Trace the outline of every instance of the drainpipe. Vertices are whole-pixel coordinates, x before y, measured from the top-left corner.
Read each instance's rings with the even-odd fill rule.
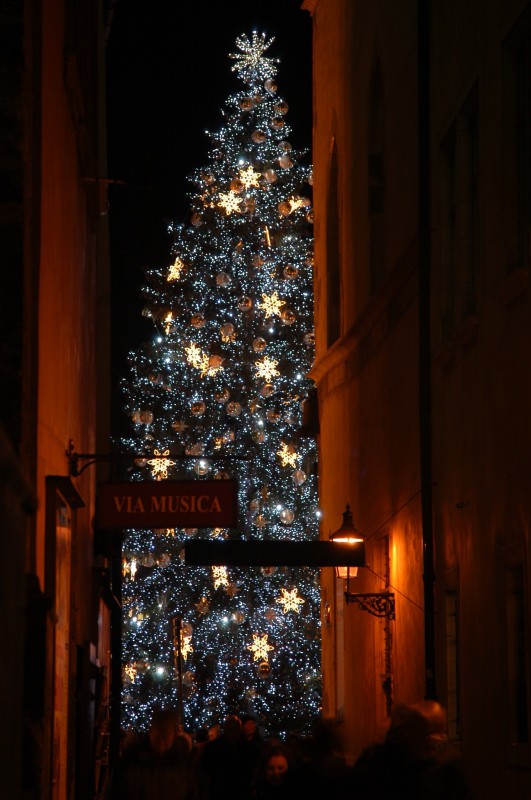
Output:
[[[423,555],[425,657],[425,699],[436,699],[435,630],[435,585],[432,484],[432,417],[431,386],[431,316],[430,311],[431,291],[431,181],[430,158],[430,0],[418,0],[417,8],[418,62],[418,159],[419,181],[418,188],[419,216],[419,429],[421,508]]]

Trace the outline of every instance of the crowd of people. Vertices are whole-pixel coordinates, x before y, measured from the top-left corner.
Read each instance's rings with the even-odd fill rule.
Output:
[[[315,725],[312,736],[307,738],[290,737],[285,741],[263,739],[254,718],[229,715],[221,725],[199,730],[194,737],[180,730],[175,712],[169,709],[155,711],[149,732],[124,742],[122,753],[110,782],[106,800],[289,800],[300,797],[306,800],[382,800],[391,796],[398,800],[469,800],[469,795],[462,773],[457,752],[447,741],[445,713],[441,706],[432,701],[407,706],[401,705],[394,708],[387,733],[383,741],[366,748],[353,765],[348,765],[332,725],[322,722]]]

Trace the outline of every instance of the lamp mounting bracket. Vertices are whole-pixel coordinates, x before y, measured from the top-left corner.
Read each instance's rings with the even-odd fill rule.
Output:
[[[346,590],[345,597],[347,604],[353,603],[357,603],[361,610],[366,611],[376,617],[383,617],[391,620],[395,620],[395,598],[394,593],[385,592],[379,593],[353,593]]]

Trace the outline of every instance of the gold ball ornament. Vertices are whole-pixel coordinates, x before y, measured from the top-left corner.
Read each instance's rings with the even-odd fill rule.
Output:
[[[182,680],[183,678],[183,683],[187,688],[191,688],[193,686],[195,679],[195,674],[192,670],[187,670],[187,671],[183,673]]]
[[[279,146],[284,152],[288,152],[292,150],[292,144],[287,141],[284,141],[280,142]]]
[[[203,454],[205,446],[203,443],[196,443],[188,447],[187,447],[185,451],[187,455],[199,456]]]
[[[302,470],[297,470],[293,473],[292,477],[294,482],[296,486],[300,486],[301,485],[305,482],[307,478],[306,473]]]
[[[308,223],[313,224],[314,220],[314,215],[313,210],[309,210],[306,215],[306,219]]]
[[[284,508],[280,513],[280,518],[283,524],[288,525],[293,522],[295,516],[293,510],[288,508]]]
[[[197,312],[192,315],[191,319],[191,323],[194,328],[199,329],[205,326],[205,318],[203,313]]]
[[[191,406],[191,412],[196,416],[200,416],[204,414],[206,410],[206,403],[203,401],[194,401]]]
[[[220,332],[223,338],[227,340],[232,340],[235,334],[235,327],[232,323],[228,322],[222,324],[220,328]]]
[[[287,201],[281,201],[278,205],[278,211],[280,215],[286,217],[287,215],[288,217],[291,212],[291,204]]]
[[[240,403],[233,401],[228,404],[226,408],[227,412],[231,417],[235,417],[239,416],[242,411],[242,407]]]
[[[217,392],[215,393],[214,397],[216,402],[222,404],[228,401],[230,397],[230,393],[229,389],[225,387]]]
[[[214,183],[215,179],[214,175],[210,172],[204,172],[201,174],[201,178],[204,183],[209,186]]]
[[[222,271],[216,275],[216,284],[222,287],[226,287],[230,285],[232,279],[228,273]]]
[[[269,78],[264,82],[264,89],[271,94],[275,94],[277,90],[277,85],[273,79]]]
[[[257,430],[259,431],[254,431],[252,434],[252,438],[254,442],[260,444],[264,442],[265,440],[265,435],[263,431]]]
[[[256,130],[252,133],[251,137],[254,142],[259,144],[264,142],[266,139],[266,134],[264,131],[260,130]]]
[[[315,335],[313,331],[312,331],[305,333],[303,336],[303,343],[307,345],[308,346],[313,346],[315,343]]]
[[[281,416],[279,412],[271,409],[266,412],[266,416],[269,422],[277,422],[280,418]]]
[[[286,265],[283,270],[283,277],[289,280],[293,280],[297,278],[299,271],[297,267],[293,265]]]
[[[195,462],[194,466],[194,470],[197,475],[202,476],[208,473],[210,466],[209,462],[204,459],[200,459]]]
[[[285,126],[285,122],[283,118],[279,117],[280,118],[276,118],[276,117],[271,120],[270,124],[273,130],[279,130],[281,129]]]
[[[237,178],[233,178],[230,183],[230,187],[232,191],[239,194],[240,193],[244,190],[245,186],[243,182],[239,179]]]
[[[272,395],[273,394],[275,390],[273,384],[267,383],[260,389],[260,394],[264,397],[268,397]]]
[[[214,480],[228,480],[230,476],[229,475],[228,473],[222,470],[218,470],[214,475]]]
[[[284,155],[279,158],[279,163],[281,168],[286,169],[288,169],[292,167],[293,163],[290,157],[286,155]]]
[[[266,349],[267,345],[266,340],[262,337],[258,337],[253,340],[252,347],[254,352],[258,353],[262,353]]]
[[[264,661],[259,664],[257,669],[259,677],[263,679],[269,678],[271,673],[271,666],[268,661]]]
[[[271,184],[277,181],[278,177],[276,172],[273,168],[268,168],[264,173],[264,177],[267,182],[267,183]]]
[[[194,212],[191,216],[191,223],[196,227],[200,227],[203,223],[203,221],[201,216],[198,212]]]
[[[286,101],[281,100],[274,105],[274,109],[275,113],[283,115],[287,114],[289,107]]]
[[[281,311],[281,319],[284,325],[293,325],[296,320],[296,316],[294,311],[290,308],[286,308]]]
[[[243,623],[245,619],[245,615],[242,611],[238,609],[232,613],[232,619],[234,623],[239,625]]]
[[[247,311],[251,309],[253,305],[252,299],[247,296],[242,296],[238,301],[238,309],[242,311]]]
[[[245,97],[240,100],[240,108],[245,111],[248,111],[252,109],[254,104],[252,98],[250,97]]]
[[[223,357],[217,354],[212,354],[209,358],[209,364],[211,368],[216,370],[220,368],[221,367],[224,360]]]
[[[277,568],[273,566],[266,566],[261,568],[261,570],[262,574],[266,577],[268,577],[274,574],[277,570]]]
[[[133,412],[131,416],[133,423],[137,424],[141,424],[142,420],[142,415],[141,411],[137,410]]]

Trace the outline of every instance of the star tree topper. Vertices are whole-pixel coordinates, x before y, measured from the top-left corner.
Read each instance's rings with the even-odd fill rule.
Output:
[[[239,77],[246,83],[252,83],[256,81],[263,81],[271,78],[275,76],[277,72],[275,64],[279,62],[279,59],[264,57],[265,51],[270,47],[274,40],[274,36],[267,41],[265,33],[259,34],[253,30],[251,41],[245,33],[236,39],[236,46],[243,52],[229,54],[230,58],[234,59],[236,63],[232,64],[232,71],[237,72]]]

